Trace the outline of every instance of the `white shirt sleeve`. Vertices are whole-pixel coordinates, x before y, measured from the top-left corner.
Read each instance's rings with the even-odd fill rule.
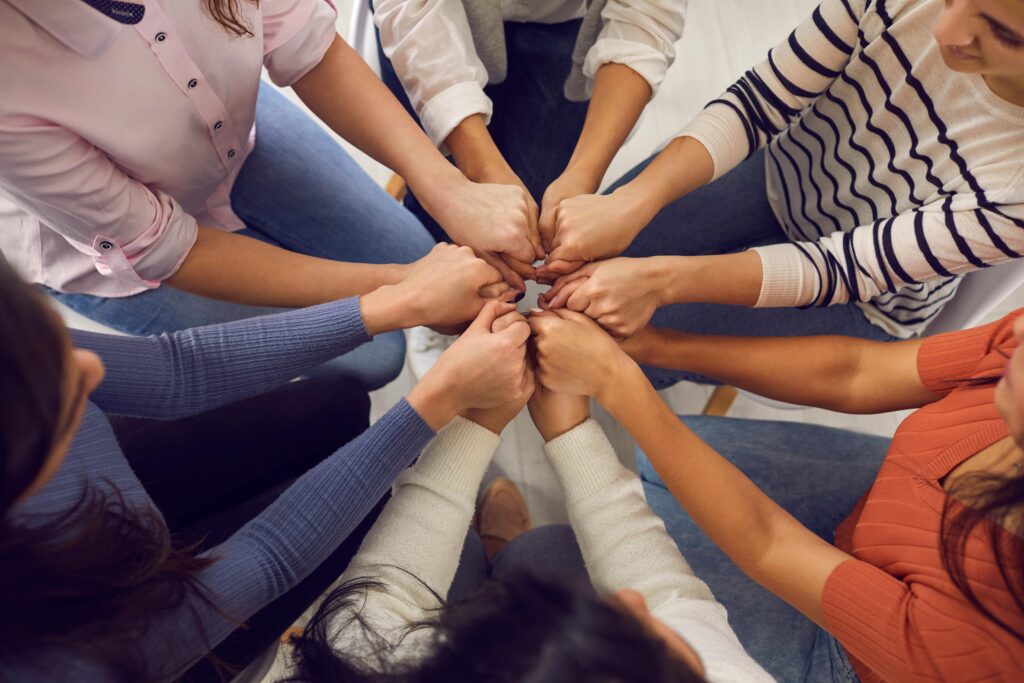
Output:
[[[461,552],[474,511],[476,496],[488,465],[500,442],[500,437],[481,426],[460,417],[439,433],[414,466],[397,478],[390,500],[364,540],[358,552],[336,585],[352,580],[365,579],[380,582],[382,588],[369,590],[357,606],[362,622],[347,612],[336,616],[335,647],[357,655],[380,654],[380,643],[363,629],[361,623],[365,623],[394,647],[389,656],[403,658],[417,657],[430,631],[421,629],[405,635],[409,624],[429,619],[446,596],[456,573]]]
[[[600,67],[607,63],[619,63],[631,68],[644,78],[656,92],[675,56],[675,44],[683,33],[687,0],[609,0],[601,13],[602,27],[596,42],[588,52],[583,68],[584,77],[592,81]]]
[[[701,658],[707,680],[712,683],[772,681],[771,677],[746,652],[728,623],[725,608],[717,602],[707,585],[695,575],[666,531],[664,524],[647,506],[639,478],[621,465],[611,445],[595,421],[589,420],[548,443],[545,448],[565,494],[567,510],[594,588],[605,595],[628,587],[641,593],[655,616],[680,634]]]
[[[382,49],[391,62],[428,136],[439,147],[457,125],[472,114],[483,114],[486,123],[490,123],[492,104],[483,89],[487,82],[487,72],[475,49],[462,0],[379,0],[375,3],[374,20],[379,29]]]

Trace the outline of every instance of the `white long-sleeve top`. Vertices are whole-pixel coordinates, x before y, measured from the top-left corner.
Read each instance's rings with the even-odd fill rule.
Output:
[[[546,451],[561,483],[570,519],[594,587],[602,595],[629,587],[643,594],[654,615],[679,633],[701,658],[707,680],[713,683],[772,681],[771,677],[746,653],[728,623],[725,607],[718,603],[705,583],[695,576],[666,531],[663,523],[647,506],[639,479],[620,464],[612,447],[596,422],[589,420],[547,444]],[[366,577],[384,583],[382,590],[371,590],[358,605],[362,619],[391,644],[397,643],[410,623],[430,619],[439,605],[432,591],[445,598],[456,572],[463,542],[473,514],[476,495],[489,462],[501,439],[475,423],[460,418],[440,433],[417,463],[397,480],[392,497],[339,582]],[[352,614],[338,614],[335,648],[363,658],[370,668],[381,651],[379,639],[367,638],[360,621],[347,618]],[[392,657],[415,659],[429,654],[430,630],[414,630],[389,652]]]
[[[765,272],[758,306],[816,306],[854,302],[872,323],[902,339],[921,332],[955,293],[960,274],[1024,255],[1024,108],[995,96],[980,75],[953,72],[945,65],[932,33],[944,6],[943,0],[825,0],[786,39],[702,112],[682,133],[700,140],[713,157],[716,178],[764,145],[769,200],[790,242],[758,248]]]
[[[489,124],[493,105],[483,90],[489,81],[486,63],[505,57],[482,60],[478,50],[493,50],[495,44],[503,45],[502,21],[519,22],[558,23],[582,17],[593,0],[377,0],[374,4],[374,20],[380,31],[380,41],[428,135],[439,146],[464,118],[481,113]],[[656,91],[675,55],[674,45],[682,33],[687,0],[608,0],[600,12],[600,25],[596,40],[586,53],[582,66],[587,97],[597,70],[606,63],[621,63],[639,73]],[[476,37],[467,18],[467,5],[474,12]]]

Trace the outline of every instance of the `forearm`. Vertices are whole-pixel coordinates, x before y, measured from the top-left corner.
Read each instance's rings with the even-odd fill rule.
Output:
[[[652,330],[639,334],[635,345],[628,341],[626,348],[637,362],[652,366],[694,372],[772,399],[844,412],[878,412],[906,406],[865,406],[852,391],[861,367],[862,348],[870,342],[855,338],[835,336],[779,337],[745,337],[691,334],[662,329]]]
[[[177,418],[201,412],[267,391],[359,346],[370,339],[360,315],[359,301],[348,299],[319,306],[146,337],[124,337],[72,330],[74,345],[97,352],[105,361],[108,372],[93,396],[98,405],[112,413],[164,419]]]
[[[247,305],[282,307],[304,307],[367,293],[383,285],[396,283],[402,279],[403,267],[395,264],[382,265],[340,262],[308,256],[277,247],[249,237],[200,226],[196,242],[179,269],[165,284],[200,296]]]
[[[754,251],[746,251],[731,254],[692,256],[658,256],[645,259],[650,281],[655,287],[661,305],[684,303],[711,303],[752,306],[757,302],[762,280],[761,260]]]
[[[491,137],[482,115],[475,114],[466,118],[455,127],[446,139],[445,143],[452,155],[458,168],[470,179],[479,182],[486,182],[486,178],[497,169],[509,169],[507,162]]]
[[[590,192],[596,192],[609,165],[635,124],[651,96],[651,88],[647,81],[632,69],[621,64],[607,63],[598,70],[584,125],[565,172],[578,174],[593,186]]]
[[[679,503],[715,544],[745,573],[821,624],[823,620],[820,597],[825,581],[833,568],[849,557],[809,531],[764,493],[739,469],[696,436],[661,400],[637,366],[633,365],[619,374],[599,400],[634,438]]]
[[[303,101],[320,119],[341,136],[378,161],[400,175],[414,192],[426,202],[437,201],[445,192],[445,187],[463,180],[443,157],[390,91],[354,50],[337,36],[321,62],[292,87]]]
[[[671,141],[637,177],[614,192],[613,196],[622,198],[642,214],[651,218],[665,206],[711,181],[714,169],[712,157],[703,144],[691,137],[681,137]]]

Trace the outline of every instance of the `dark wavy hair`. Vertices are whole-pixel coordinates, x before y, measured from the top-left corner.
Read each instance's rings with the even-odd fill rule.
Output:
[[[236,36],[253,36],[252,28],[248,24],[241,10],[241,0],[204,0],[205,7],[210,17],[230,33]],[[259,0],[243,0],[255,6],[259,7]]]
[[[404,635],[420,629],[431,629],[429,654],[411,665],[393,661],[391,647],[359,614],[367,592],[386,590],[382,583],[369,579],[357,579],[341,585],[325,598],[302,635],[292,639],[295,674],[286,683],[425,683],[471,681],[494,683],[590,682],[613,683],[695,683],[705,680],[686,663],[671,653],[660,639],[655,638],[633,617],[587,591],[521,572],[500,580],[488,580],[472,597],[447,605],[435,594],[439,605],[436,619],[410,625]],[[336,635],[356,622],[373,646],[370,661],[349,656],[332,646]]]
[[[60,514],[37,518],[10,514],[13,506],[39,475],[57,442],[71,430],[70,404],[73,400],[64,389],[69,346],[59,320],[37,289],[21,281],[0,256],[0,524],[0,663],[10,666],[30,666],[50,652],[69,653],[101,661],[119,681],[145,680],[144,662],[132,644],[151,619],[179,608],[190,593],[204,592],[196,576],[211,560],[197,558],[189,548],[176,549],[158,512],[129,505],[115,488],[94,486],[85,489],[73,507]]]

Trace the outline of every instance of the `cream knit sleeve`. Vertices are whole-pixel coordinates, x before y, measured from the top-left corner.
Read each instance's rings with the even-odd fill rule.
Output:
[[[599,593],[607,594],[626,588],[635,589],[643,595],[654,615],[679,633],[702,659],[707,680],[714,683],[772,681],[771,677],[746,653],[728,623],[725,608],[717,602],[706,584],[696,577],[665,529],[664,523],[647,506],[639,479],[621,465],[611,445],[596,422],[589,420],[548,443],[545,448],[565,495],[568,513],[594,587]]]
[[[357,606],[361,620],[392,645],[401,644],[387,653],[388,657],[415,657],[429,631],[419,630],[403,638],[409,624],[429,619],[439,606],[438,597],[445,598],[455,576],[461,552],[474,510],[476,496],[487,467],[500,442],[499,436],[466,419],[456,418],[426,449],[416,464],[396,479],[391,498],[338,583],[362,579],[380,582],[381,588],[369,590]],[[349,611],[335,617],[334,647],[352,654],[380,654],[380,642],[368,634]]]

